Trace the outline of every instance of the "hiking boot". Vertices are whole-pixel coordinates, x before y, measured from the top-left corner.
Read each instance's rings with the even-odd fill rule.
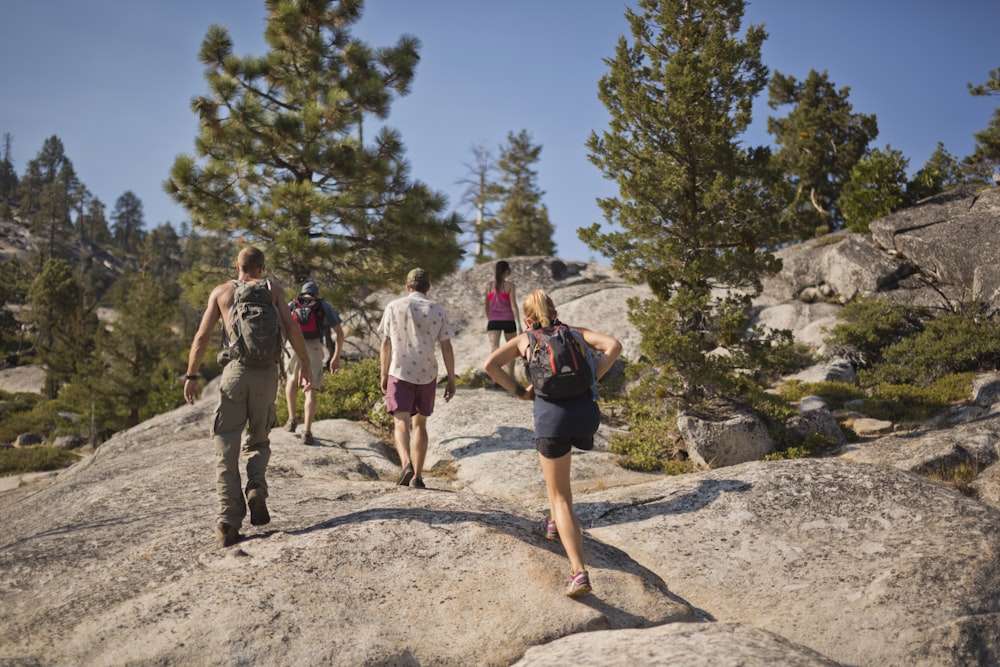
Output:
[[[250,521],[252,525],[257,526],[264,525],[270,522],[270,516],[266,504],[266,492],[260,488],[253,488],[247,494],[247,499],[250,511]]]
[[[414,470],[411,462],[406,465],[402,470],[399,478],[397,482],[397,486],[408,486],[410,482],[414,475]]]
[[[216,527],[216,533],[219,544],[223,547],[228,547],[237,543],[240,537],[237,527],[232,526],[224,522],[219,522]]]
[[[297,421],[293,418],[289,418],[285,425],[286,430],[291,433],[294,433],[297,427]]]
[[[559,538],[556,523],[552,520],[548,519],[544,519],[538,524],[539,532],[548,540],[558,540]]]
[[[571,576],[565,588],[565,595],[572,597],[578,597],[588,593],[592,590],[589,580],[589,576],[586,570],[583,570]]]
[[[311,446],[315,445],[315,441],[312,433],[307,431],[303,435],[303,444],[307,446]]]
[[[412,481],[411,486],[415,488],[424,489],[427,487],[421,477],[414,477]]]

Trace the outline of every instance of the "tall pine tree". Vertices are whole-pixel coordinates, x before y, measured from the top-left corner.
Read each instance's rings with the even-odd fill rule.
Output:
[[[844,221],[836,203],[854,167],[866,153],[869,144],[878,134],[876,116],[856,113],[848,101],[850,89],[846,87],[836,90],[825,71],[821,74],[812,70],[803,82],[776,72],[769,84],[769,106],[773,109],[789,105],[793,107],[785,118],[768,117],[768,131],[774,135],[779,149],[774,158],[788,180],[787,184],[792,188],[791,201],[785,213],[793,238],[800,239],[840,228]]]
[[[540,202],[544,192],[537,187],[537,172],[533,166],[538,162],[542,146],[532,144],[530,136],[525,129],[516,135],[509,132],[506,146],[502,146],[498,166],[500,172],[500,206],[496,216],[499,231],[493,237],[490,247],[496,257],[506,257],[522,255],[553,255],[556,248],[552,238],[554,230],[549,220],[547,208]]]
[[[193,156],[183,154],[175,162],[164,189],[190,212],[193,224],[265,247],[270,266],[294,281],[309,277],[326,284],[332,302],[363,297],[375,288],[398,283],[410,267],[420,265],[438,276],[454,270],[461,256],[458,218],[444,215],[446,197],[411,179],[400,134],[384,125],[394,98],[408,93],[419,58],[417,38],[403,35],[395,46],[375,49],[352,36],[350,30],[363,14],[361,0],[266,0],[268,18],[265,35],[269,50],[262,56],[235,56],[228,30],[218,25],[211,26],[199,52],[209,90],[191,103],[202,125]]]
[[[974,136],[976,143],[973,153],[965,159],[963,167],[970,178],[988,182],[1000,168],[1000,106],[994,112],[987,128],[978,132]],[[968,84],[970,94],[977,97],[1000,96],[1000,69],[989,71],[989,77],[987,81],[978,85]]]
[[[781,237],[776,222],[779,202],[769,199],[774,180],[768,149],[742,149],[741,136],[750,123],[752,102],[766,84],[768,71],[760,59],[760,48],[767,35],[761,26],[749,27],[743,39],[737,38],[745,6],[743,0],[641,0],[625,13],[633,34],[631,42],[622,36],[599,84],[599,96],[612,115],[608,131],[592,134],[587,144],[592,162],[618,184],[619,196],[598,200],[608,222],[606,230],[597,224],[579,232],[582,239],[611,260],[622,275],[649,286],[655,298],[630,301],[630,318],[642,334],[642,351],[655,370],[656,395],[675,405],[697,405],[735,392],[739,379],[765,365],[768,342],[763,331],[747,336],[751,300],[761,291],[761,277],[779,269],[778,261],[767,250]]]

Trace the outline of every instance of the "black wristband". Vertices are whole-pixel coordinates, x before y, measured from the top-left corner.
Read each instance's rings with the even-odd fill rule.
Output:
[[[185,380],[198,380],[201,378],[200,374],[195,374],[191,375],[185,375]]]
[[[517,385],[516,384],[515,395],[520,398],[525,396],[527,392],[524,388],[519,385]]]

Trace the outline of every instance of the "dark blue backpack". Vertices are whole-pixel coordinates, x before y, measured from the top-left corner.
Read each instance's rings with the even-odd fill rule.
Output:
[[[593,389],[595,382],[592,356],[588,347],[581,337],[560,321],[556,321],[549,327],[534,326],[526,331],[529,341],[525,354],[525,367],[527,376],[533,386],[535,394],[540,397],[553,400],[573,398]]]

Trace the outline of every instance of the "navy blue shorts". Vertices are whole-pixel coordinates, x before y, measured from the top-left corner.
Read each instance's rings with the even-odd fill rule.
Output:
[[[535,442],[537,451],[546,458],[551,459],[555,459],[560,458],[570,452],[571,448],[574,446],[582,450],[591,450],[594,446],[594,440],[593,436],[570,436],[568,437],[548,437],[536,438]]]

